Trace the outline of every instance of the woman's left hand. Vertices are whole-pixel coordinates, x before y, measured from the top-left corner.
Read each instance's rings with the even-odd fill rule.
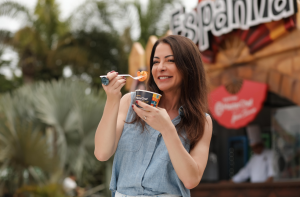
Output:
[[[174,127],[174,126],[166,110],[162,108],[156,107],[151,106],[141,101],[136,101],[136,102],[141,108],[137,107],[136,105],[132,105],[133,109],[140,118],[142,119],[149,125],[154,129],[158,131],[163,135],[166,131],[170,130],[170,128]]]

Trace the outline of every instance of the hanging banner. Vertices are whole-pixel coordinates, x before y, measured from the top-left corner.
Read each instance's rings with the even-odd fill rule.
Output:
[[[232,129],[237,129],[245,126],[253,120],[262,108],[263,103],[266,98],[267,90],[267,85],[262,83],[244,80],[242,86],[240,90],[237,94],[230,94],[226,89],[224,85],[211,92],[209,100],[210,100],[209,105],[210,112],[216,121],[221,125],[227,128]]]

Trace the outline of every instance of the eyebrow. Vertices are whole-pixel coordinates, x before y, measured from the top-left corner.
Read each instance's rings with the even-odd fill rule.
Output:
[[[172,56],[174,55],[169,55],[165,56],[165,58],[167,58]],[[158,57],[153,57],[159,59],[161,58]]]

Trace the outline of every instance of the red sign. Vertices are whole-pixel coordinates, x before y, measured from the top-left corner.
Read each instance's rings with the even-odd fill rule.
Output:
[[[261,109],[267,93],[267,85],[262,83],[244,80],[241,88],[238,93],[233,95],[228,92],[224,86],[218,88],[210,93],[210,101],[209,105],[210,111],[212,115],[218,122],[218,123],[227,128],[237,129],[245,126],[254,119]]]

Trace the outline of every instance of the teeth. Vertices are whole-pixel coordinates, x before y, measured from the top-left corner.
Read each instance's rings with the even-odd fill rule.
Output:
[[[160,79],[166,79],[170,77],[168,77],[160,77]]]

